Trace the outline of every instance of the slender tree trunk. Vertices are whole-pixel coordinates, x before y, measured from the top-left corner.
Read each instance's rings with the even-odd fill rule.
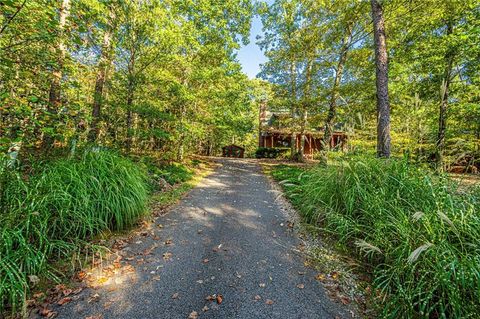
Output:
[[[52,77],[49,94],[49,100],[47,106],[47,110],[50,116],[56,115],[61,106],[61,81],[63,74],[63,67],[66,54],[66,49],[64,35],[66,21],[70,13],[70,0],[63,0],[59,12],[59,24],[58,28],[59,32],[58,47],[56,48],[57,62],[52,73]],[[45,152],[53,148],[54,138],[51,134],[43,134],[42,148]]]
[[[299,161],[303,161],[305,158],[304,149],[305,151],[305,136],[306,126],[308,118],[308,111],[306,107],[304,107],[302,114],[301,130],[300,137]]]
[[[371,4],[374,29],[375,54],[376,74],[377,118],[377,156],[386,158],[390,157],[391,148],[390,125],[390,110],[388,90],[388,56],[386,42],[385,26],[382,6],[378,0],[371,0]]]
[[[313,65],[313,58],[307,61],[305,80],[304,95],[304,100],[302,104],[302,115],[301,124],[300,141],[299,160],[304,162],[305,156],[304,152],[305,146],[305,135],[308,117],[308,110],[310,106],[311,77]]]
[[[343,74],[344,67],[347,59],[347,56],[351,40],[352,27],[347,26],[345,35],[342,41],[342,45],[339,57],[333,85],[329,103],[329,109],[327,117],[324,128],[324,136],[322,140],[322,144],[325,149],[330,149],[330,140],[332,135],[333,129],[333,123],[336,113],[337,100],[339,96],[339,90]]]
[[[184,158],[184,138],[185,138],[183,130],[184,128],[183,123],[183,119],[185,115],[185,106],[182,106],[182,110],[181,108],[179,123],[180,122],[181,131],[179,135],[178,145],[177,154],[177,161],[182,162]]]
[[[444,72],[442,84],[441,89],[441,101],[439,111],[439,123],[437,136],[436,149],[436,153],[437,168],[442,171],[443,168],[443,155],[445,147],[445,143],[447,114],[448,106],[449,88],[451,81],[451,77],[453,66],[454,57],[454,53],[452,50],[448,50],[445,57],[446,61],[446,66]],[[446,32],[447,36],[453,34],[453,23],[449,22],[447,26],[447,30]]]
[[[134,97],[134,82],[133,77],[131,74],[129,77],[126,106],[127,110],[127,114],[126,121],[127,127],[125,147],[128,154],[129,153],[131,152],[132,144],[132,139],[133,131],[132,133],[133,125],[133,114],[132,110]]]
[[[102,46],[102,50],[100,59],[97,70],[92,111],[92,120],[88,137],[88,141],[92,143],[96,142],[99,134],[99,123],[101,119],[101,112],[103,101],[103,93],[106,80],[107,76],[107,71],[111,63],[112,57],[111,51],[112,49],[112,43],[111,38],[112,32],[112,28],[107,27],[104,34]]]
[[[293,161],[296,157],[297,150],[296,143],[296,138],[297,138],[295,130],[295,125],[294,120],[295,122],[296,102],[297,99],[296,94],[297,94],[296,87],[296,68],[294,63],[292,62],[290,66],[291,83],[292,95],[291,97],[292,101],[290,110],[292,122],[291,135],[290,146],[291,150],[291,154],[290,156]]]
[[[127,105],[126,103],[127,113],[126,121],[127,127],[125,147],[128,154],[131,152],[132,145],[133,129],[133,114],[132,109],[134,100],[135,88],[135,63],[136,53],[134,49],[130,53],[130,57],[128,65],[128,72],[127,95]]]
[[[133,94],[129,94],[128,98],[127,99],[127,115],[126,120],[127,124],[126,141],[125,146],[127,153],[131,153],[132,141],[132,136],[133,116],[132,112],[133,98]]]

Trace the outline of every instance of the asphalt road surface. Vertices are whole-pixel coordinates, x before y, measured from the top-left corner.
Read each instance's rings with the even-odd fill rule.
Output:
[[[95,289],[91,288],[85,289],[70,302],[56,308],[59,318],[184,318],[351,318],[346,309],[339,304],[329,300],[320,282],[315,279],[315,271],[304,267],[304,258],[298,251],[299,240],[288,224],[288,215],[275,200],[277,196],[256,162],[252,160],[220,160],[221,165],[166,214],[157,218],[150,228],[131,239],[120,251],[122,258],[112,270],[110,276],[103,277],[98,275]]]

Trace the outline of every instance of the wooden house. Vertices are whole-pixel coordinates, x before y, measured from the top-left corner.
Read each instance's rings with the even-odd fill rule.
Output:
[[[243,158],[244,156],[245,149],[244,148],[234,144],[230,144],[232,145],[229,145],[222,147],[222,156],[224,157],[228,157]]]
[[[298,129],[294,131],[291,127],[291,115],[287,112],[270,112],[267,108],[266,103],[262,103],[260,107],[259,128],[259,135],[258,146],[268,148],[291,148],[292,134],[295,134],[296,149],[300,149],[301,135]],[[324,134],[323,129],[317,128],[315,129],[309,128],[305,133],[304,153],[306,157],[312,158],[314,154],[322,149],[322,141]],[[347,139],[346,133],[340,130],[341,125],[337,124],[329,142],[331,148],[339,148],[343,149],[346,143]]]

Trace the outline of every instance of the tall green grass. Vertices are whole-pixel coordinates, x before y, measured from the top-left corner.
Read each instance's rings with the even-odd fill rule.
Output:
[[[374,266],[374,285],[377,289],[382,317],[389,318],[475,318],[480,312],[480,190],[461,192],[444,176],[437,176],[401,160],[382,160],[364,157],[357,157],[334,166],[316,168],[304,171],[297,168],[280,167],[273,173],[275,178],[281,181],[288,196],[299,209],[307,221],[318,224],[332,234],[347,247],[357,251],[359,256]]]
[[[16,170],[9,168],[4,158],[0,163],[0,312],[5,305],[15,312],[24,306],[31,282],[43,277],[56,278],[56,272],[51,267],[49,261],[70,255],[84,248],[86,244],[85,240],[103,231],[123,229],[132,225],[146,212],[147,195],[146,176],[134,163],[113,153],[105,151],[87,153],[80,158],[58,160],[42,167],[38,166],[30,177]]]

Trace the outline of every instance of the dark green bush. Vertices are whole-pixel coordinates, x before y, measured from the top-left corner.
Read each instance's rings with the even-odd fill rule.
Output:
[[[68,255],[85,247],[85,240],[96,234],[108,230],[123,229],[132,225],[145,213],[147,196],[146,177],[143,171],[130,161],[110,152],[88,152],[82,158],[58,160],[47,165],[28,178],[24,177],[21,173],[7,167],[5,159],[0,164],[0,311],[6,304],[15,311],[24,305],[30,279],[38,277],[48,277],[55,278],[55,271],[49,267],[49,260]]]
[[[260,147],[256,150],[255,155],[255,157],[258,158],[277,158],[288,151],[288,149],[284,148],[272,148]]]
[[[319,167],[306,171],[290,168],[281,168],[274,173],[275,178],[281,180],[287,194],[309,222],[317,224],[333,234],[348,247],[356,249],[358,253],[374,266],[374,284],[381,296],[380,300],[383,317],[391,318],[475,318],[480,312],[480,192],[461,193],[445,176],[432,175],[427,171],[400,160],[382,160],[364,157],[351,159],[336,166]]]

